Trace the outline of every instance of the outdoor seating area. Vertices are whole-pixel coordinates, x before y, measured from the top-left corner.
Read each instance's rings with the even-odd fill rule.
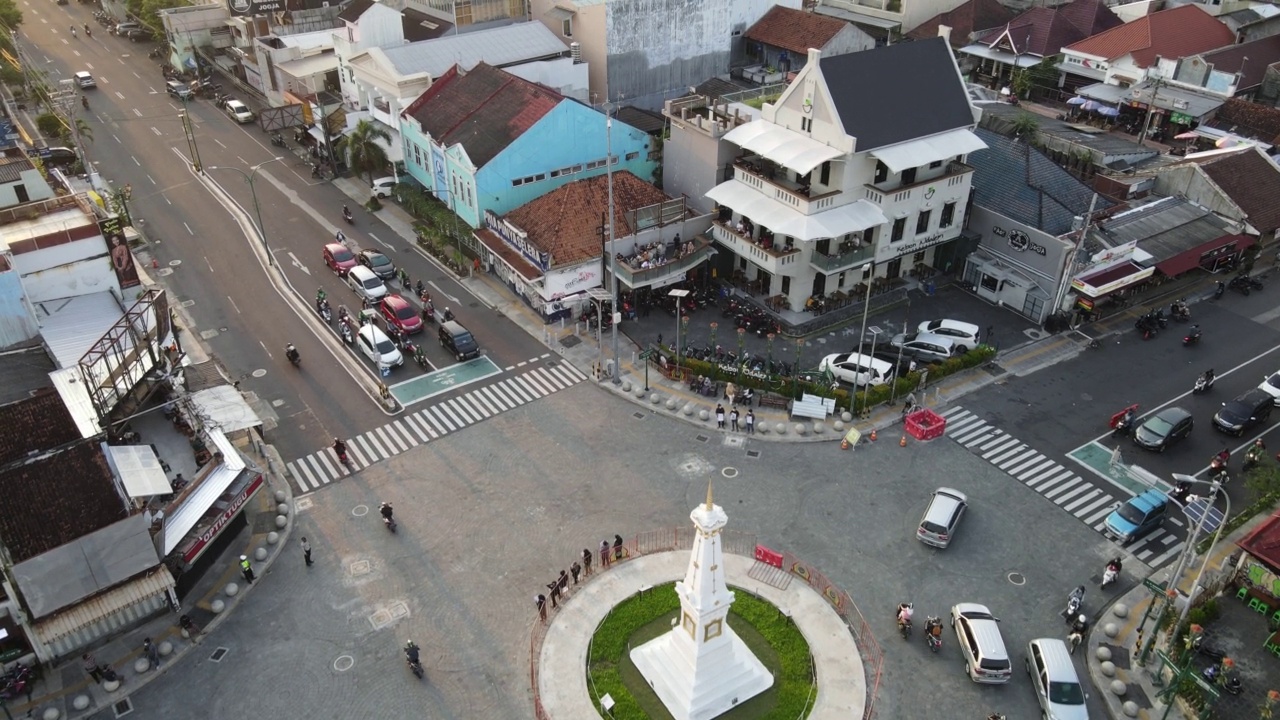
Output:
[[[628,256],[618,253],[616,259],[634,270],[650,269],[676,262],[696,252],[698,246],[692,241],[681,242],[678,233],[669,244],[660,241],[656,241],[636,248],[636,252]]]

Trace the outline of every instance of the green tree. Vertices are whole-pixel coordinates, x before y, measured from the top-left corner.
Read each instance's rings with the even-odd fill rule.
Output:
[[[1280,465],[1270,458],[1265,456],[1261,463],[1246,473],[1245,484],[1251,495],[1251,500],[1256,501],[1266,496],[1280,493]]]
[[[1012,127],[1015,137],[1024,140],[1029,143],[1033,143],[1038,134],[1040,123],[1039,117],[1029,112],[1023,111],[1018,114],[1012,121]]]
[[[388,165],[389,161],[385,150],[374,140],[381,140],[387,143],[391,141],[390,132],[368,120],[360,120],[352,131],[338,143],[338,147],[346,153],[348,165],[358,174],[365,174],[371,185],[375,172],[379,172]]]
[[[1023,99],[1030,99],[1035,89],[1051,88],[1056,86],[1059,71],[1056,66],[1057,56],[1051,56],[1043,59],[1037,64],[1028,68],[1021,68],[1015,71],[1011,84],[1013,92]]]
[[[14,0],[0,0],[0,24],[10,31],[16,30],[23,23],[23,13],[18,9]]]
[[[54,113],[50,112],[40,114],[36,119],[37,128],[41,135],[48,137],[60,137],[63,132],[64,126],[62,118]]]

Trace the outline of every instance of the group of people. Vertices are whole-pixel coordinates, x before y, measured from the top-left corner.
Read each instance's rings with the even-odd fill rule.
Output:
[[[657,240],[637,248],[631,256],[624,256],[621,252],[616,255],[617,260],[635,270],[647,269],[664,265],[692,254],[695,246],[692,241],[681,242],[679,234],[676,234],[669,245],[661,240]]]
[[[567,571],[562,569],[557,577],[546,585],[549,595],[541,593],[535,595],[534,602],[542,622],[546,622],[547,606],[548,599],[553,609],[557,608],[562,597],[567,594],[571,578],[575,587],[581,579],[591,575],[594,555],[590,548],[583,548],[580,559],[574,561]],[[607,540],[601,540],[599,551],[599,567],[604,570],[612,563],[623,559],[625,555],[624,542],[620,534],[615,534],[612,544]]]
[[[739,431],[739,426],[740,420],[743,424],[742,429],[749,434],[754,434],[755,422],[755,417],[752,410],[748,409],[745,416],[741,416],[736,406],[732,406],[727,417],[730,424],[730,429],[735,432]],[[715,410],[715,414],[717,425],[717,429],[721,430],[726,429],[726,413],[723,405],[718,404]]]

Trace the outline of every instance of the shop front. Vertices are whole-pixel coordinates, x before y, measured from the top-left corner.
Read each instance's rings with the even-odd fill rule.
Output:
[[[977,251],[968,255],[963,277],[980,297],[1016,312],[1038,324],[1057,309],[1052,306],[1073,243],[975,205],[970,214],[969,229],[982,235]]]
[[[1224,236],[1188,249],[1157,262],[1156,269],[1169,278],[1176,277],[1197,268],[1212,273],[1234,268],[1239,264],[1243,251],[1257,242],[1254,237],[1243,234],[1224,235]]]
[[[1095,265],[1087,269],[1072,279],[1071,288],[1075,296],[1074,310],[1083,321],[1097,316],[1099,301],[1110,296],[1122,297],[1133,288],[1150,278],[1157,269],[1153,266],[1144,266],[1129,257],[1105,263],[1102,267]]]

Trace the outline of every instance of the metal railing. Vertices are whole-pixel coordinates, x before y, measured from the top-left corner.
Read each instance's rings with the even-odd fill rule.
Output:
[[[785,82],[781,82],[740,91],[723,95],[719,97],[720,102],[725,103],[746,102],[744,101],[760,98],[775,98],[781,95],[789,85]]]
[[[862,614],[850,596],[827,578],[822,572],[804,563],[789,552],[784,552],[782,570],[804,581],[827,600],[851,632],[859,649],[866,675],[867,691],[863,720],[871,720],[874,716],[875,703],[883,672],[883,651]],[[691,549],[697,532],[693,527],[681,526],[669,528],[660,528],[640,533],[622,545],[623,559],[612,562],[624,562],[629,559],[650,554]],[[538,684],[538,662],[541,646],[556,609],[547,608],[548,618],[546,622],[541,621],[535,611],[530,640],[530,682],[536,720],[552,720],[541,702]],[[758,539],[751,533],[726,529],[721,532],[722,547],[725,552],[754,559]],[[592,573],[606,572],[607,567],[596,564]],[[601,624],[609,618],[607,613]]]
[[[867,244],[861,247],[851,249],[835,255],[827,255],[814,251],[810,258],[810,264],[828,274],[842,269],[846,269],[864,261],[874,258],[875,254],[875,248],[873,244]]]

